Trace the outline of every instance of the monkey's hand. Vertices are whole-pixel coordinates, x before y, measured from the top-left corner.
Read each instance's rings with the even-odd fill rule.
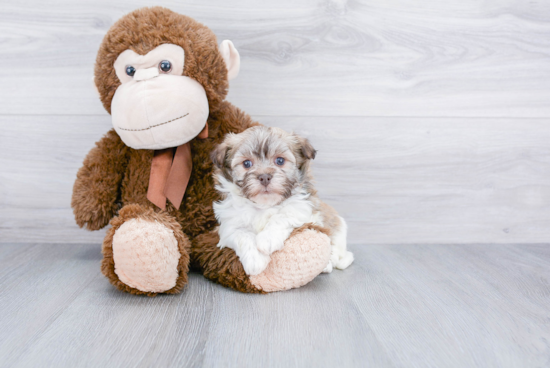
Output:
[[[77,178],[74,184],[71,203],[77,224],[90,230],[98,230],[107,225],[118,209],[119,195],[119,188],[122,181],[127,162],[128,147],[122,141],[114,130],[110,130],[96,145],[88,154],[77,174]]]

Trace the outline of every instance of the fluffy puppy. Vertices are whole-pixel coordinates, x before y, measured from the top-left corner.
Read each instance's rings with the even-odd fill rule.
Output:
[[[257,275],[267,267],[272,253],[283,248],[284,243],[294,229],[308,223],[317,224],[328,229],[332,247],[331,260],[323,272],[331,272],[333,267],[345,270],[353,261],[353,254],[346,250],[347,227],[343,218],[339,216],[334,209],[319,199],[313,186],[310,168],[310,160],[314,159],[316,152],[308,140],[278,128],[259,126],[254,126],[239,134],[229,133],[224,140],[212,153],[211,157],[215,166],[214,177],[217,189],[222,195],[222,200],[213,206],[216,217],[219,223],[220,248],[228,247],[236,251],[247,275]]]

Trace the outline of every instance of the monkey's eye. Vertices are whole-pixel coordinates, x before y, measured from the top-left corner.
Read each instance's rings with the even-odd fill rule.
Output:
[[[252,162],[250,160],[246,160],[243,162],[243,166],[246,168],[250,168],[252,166]]]
[[[285,159],[281,157],[278,157],[276,160],[276,164],[280,166],[281,166],[285,163]]]
[[[132,77],[134,76],[136,69],[132,66],[127,66],[126,69],[126,74]]]
[[[166,73],[170,72],[172,67],[170,61],[164,60],[160,62],[159,65],[160,70]]]

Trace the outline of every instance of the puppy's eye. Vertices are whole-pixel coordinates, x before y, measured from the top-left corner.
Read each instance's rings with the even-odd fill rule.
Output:
[[[276,160],[276,164],[280,166],[281,166],[285,163],[285,159],[281,157],[278,157]]]
[[[166,73],[170,72],[172,67],[170,62],[166,60],[164,60],[160,62],[159,65],[160,70]]]
[[[132,66],[127,66],[126,69],[126,74],[132,77],[134,76],[136,69]]]
[[[250,168],[252,166],[252,162],[250,160],[246,160],[243,162],[243,166],[246,168]]]

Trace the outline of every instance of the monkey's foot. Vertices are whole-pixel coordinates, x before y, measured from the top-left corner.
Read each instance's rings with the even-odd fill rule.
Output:
[[[255,276],[250,276],[251,283],[259,289],[265,292],[270,292],[286,290],[303,286],[311,281],[322,272],[330,261],[331,253],[330,238],[323,232],[323,229],[313,225],[306,225],[295,230],[285,242],[284,248],[271,254],[271,261],[264,272]]]
[[[155,213],[153,209],[134,204],[125,206],[111,222],[112,227],[105,238],[103,246],[103,254],[102,271],[116,288],[135,294],[145,294],[153,296],[159,293],[179,293],[187,283],[190,244],[186,236],[182,233],[180,225],[172,217],[165,213]]]

